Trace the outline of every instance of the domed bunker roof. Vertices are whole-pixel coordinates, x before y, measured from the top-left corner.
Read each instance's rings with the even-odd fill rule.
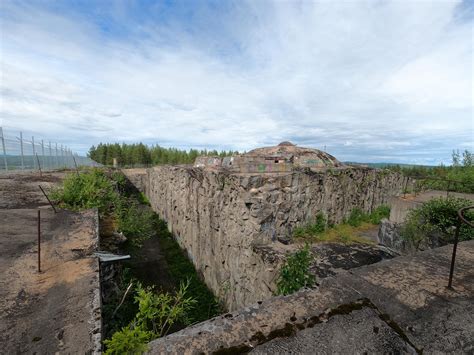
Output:
[[[242,155],[242,157],[268,159],[276,159],[274,160],[282,159],[288,163],[292,163],[297,166],[316,168],[322,168],[343,167],[344,165],[333,156],[327,153],[317,149],[299,147],[292,143],[287,141],[284,141],[276,146],[259,148],[252,150],[247,153]]]

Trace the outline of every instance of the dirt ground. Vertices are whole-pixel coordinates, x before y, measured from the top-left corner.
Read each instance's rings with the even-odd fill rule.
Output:
[[[47,194],[53,187],[59,185],[66,175],[66,172],[61,172],[43,173],[43,177],[36,172],[17,172],[15,173],[0,173],[0,209],[34,208],[48,205],[47,201],[39,188],[40,184]]]
[[[96,212],[92,210],[80,212],[59,211],[56,215],[38,188],[39,183],[48,191],[53,186],[59,183],[65,173],[45,174],[42,178],[37,174],[21,174],[0,175],[0,341],[2,354],[25,353],[94,353],[100,350],[100,292],[98,259],[92,255],[98,244]],[[41,272],[38,272],[37,255],[37,211],[41,209]]]

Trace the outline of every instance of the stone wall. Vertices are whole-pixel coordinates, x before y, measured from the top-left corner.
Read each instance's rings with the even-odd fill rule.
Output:
[[[275,280],[286,246],[276,241],[278,237],[289,236],[295,227],[311,221],[318,212],[323,212],[331,223],[339,223],[356,207],[368,212],[380,205],[387,203],[390,197],[401,192],[406,179],[398,174],[386,171],[364,168],[354,168],[316,173],[309,170],[296,171],[286,174],[230,174],[220,171],[182,166],[160,166],[145,170],[123,170],[131,182],[147,195],[154,210],[165,220],[180,244],[184,248],[209,287],[231,311],[270,297],[275,288]]]

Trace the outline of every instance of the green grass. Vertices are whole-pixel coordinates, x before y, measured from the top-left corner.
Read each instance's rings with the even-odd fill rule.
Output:
[[[373,243],[367,239],[359,236],[362,233],[373,228],[376,225],[384,218],[388,218],[390,213],[390,207],[383,205],[377,208],[370,214],[364,213],[359,209],[353,209],[347,219],[342,223],[338,225],[329,225],[324,215],[320,213],[316,216],[315,221],[303,226],[295,228],[293,235],[296,241],[319,242],[333,242],[346,244],[353,243]]]
[[[188,292],[189,295],[196,299],[198,306],[189,311],[189,315],[193,323],[209,319],[222,313],[223,309],[220,305],[216,298],[203,282],[197,273],[192,263],[185,254],[168,230],[165,222],[160,219],[158,236],[160,239],[160,244],[163,250],[171,275],[175,282],[179,283],[188,280],[190,281]]]

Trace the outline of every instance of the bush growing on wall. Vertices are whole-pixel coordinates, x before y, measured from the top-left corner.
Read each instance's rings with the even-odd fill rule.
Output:
[[[308,271],[313,258],[308,243],[305,247],[289,256],[280,271],[279,277],[277,281],[277,288],[276,295],[287,295],[295,292],[304,287],[313,287],[316,278]]]

